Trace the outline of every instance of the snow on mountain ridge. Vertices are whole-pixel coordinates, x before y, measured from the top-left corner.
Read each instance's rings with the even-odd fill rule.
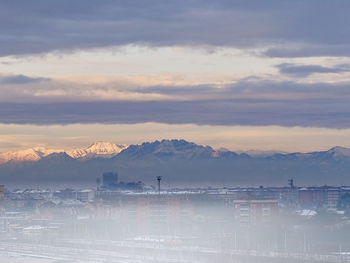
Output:
[[[65,152],[73,158],[77,159],[82,158],[86,159],[96,157],[100,157],[109,158],[119,153],[123,150],[129,146],[125,144],[120,144],[118,145],[113,143],[105,142],[96,142],[86,148],[80,148]]]
[[[50,150],[43,147],[34,147],[36,148],[31,148],[14,152],[12,152],[0,153],[0,163],[14,162],[31,161],[37,161],[46,156],[51,154],[55,152],[62,152],[62,150]]]
[[[130,145],[126,150],[122,152],[120,156],[123,158],[132,158],[130,159],[139,158],[144,158],[145,156],[155,158],[187,158],[185,159],[200,158],[205,156],[209,156],[215,151],[209,146],[197,145],[197,144],[183,140],[174,139],[172,140],[166,140],[150,142],[146,142],[138,145]]]
[[[72,150],[67,151],[59,150],[47,149],[43,147],[36,147],[18,151],[12,152],[0,153],[0,164],[11,162],[23,162],[27,161],[32,162],[38,161],[43,158],[53,153],[65,153],[71,157],[75,159],[88,159],[96,157],[109,158],[113,157],[124,149],[128,147],[128,145],[122,144],[119,145],[107,142],[96,142],[91,145],[85,148],[79,148]]]
[[[288,154],[283,152],[273,151],[258,151],[232,152],[226,149],[215,150],[209,146],[204,146],[182,140],[161,140],[163,141],[146,142],[141,145],[136,145],[116,144],[108,142],[98,141],[85,148],[77,148],[69,151],[47,149],[43,147],[36,147],[13,152],[0,153],[0,164],[11,162],[33,162],[38,161],[54,153],[64,153],[73,159],[87,160],[95,158],[111,158],[117,155],[124,150],[128,148],[129,149],[125,151],[123,156],[128,155],[139,156],[147,154],[154,154],[158,156],[181,156],[185,158],[191,158],[201,156],[209,156],[216,158],[230,154],[240,154],[244,153],[254,157],[268,157],[276,155],[274,154],[292,155],[298,158],[313,158],[317,156],[325,156],[329,158],[350,158],[350,148],[336,146],[327,151],[303,153],[292,153]]]
[[[275,150],[247,150],[245,151],[236,151],[236,153],[240,153],[238,154],[244,153],[250,156],[255,157],[265,157],[272,156],[276,154],[288,154],[288,152],[281,151]]]

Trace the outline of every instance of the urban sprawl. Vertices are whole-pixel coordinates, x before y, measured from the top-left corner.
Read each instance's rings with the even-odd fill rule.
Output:
[[[48,260],[67,260],[71,262],[95,258],[95,262],[119,262],[123,258],[129,258],[136,262],[194,262],[234,262],[250,262],[254,257],[254,262],[270,262],[271,258],[279,259],[283,262],[350,262],[350,247],[347,241],[350,233],[350,186],[296,186],[292,179],[283,187],[238,187],[175,189],[166,189],[161,187],[161,177],[155,178],[155,186],[147,186],[141,182],[119,183],[117,173],[105,173],[99,178],[95,189],[65,189],[59,190],[37,189],[17,189],[7,190],[4,185],[0,186],[0,256],[34,258],[39,256]]]

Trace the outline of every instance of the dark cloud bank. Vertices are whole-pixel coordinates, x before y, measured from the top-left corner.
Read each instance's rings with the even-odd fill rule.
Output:
[[[156,93],[175,97],[173,101],[79,101],[79,98],[73,98],[68,102],[59,102],[52,98],[50,103],[38,102],[25,102],[21,103],[9,102],[0,102],[0,123],[33,124],[43,125],[52,124],[97,123],[136,123],[149,122],[172,123],[176,124],[191,123],[202,125],[262,125],[301,126],[342,128],[350,128],[350,109],[349,82],[331,84],[323,83],[308,84],[289,81],[283,82],[260,80],[243,80],[237,83],[228,85],[220,89],[206,85],[184,87],[162,86],[157,86],[134,90],[134,92],[145,93]],[[183,97],[187,100],[174,100],[177,96]]]
[[[133,102],[129,101],[111,102],[87,102],[38,104],[14,103],[0,103],[0,123],[35,124],[43,125],[52,124],[95,123],[132,123],[151,122],[172,123],[176,124],[189,123],[215,125],[252,125],[313,126],[323,127],[350,128],[350,112],[348,101],[341,103],[337,101],[305,99],[293,102],[287,101],[264,101],[244,99],[234,100],[212,100],[193,102]]]
[[[1,1],[0,7],[0,38],[0,56],[42,53],[52,51],[67,51],[129,44],[157,46],[190,45],[194,46],[211,45],[243,48],[270,47],[263,54],[274,57],[323,56],[350,56],[350,35],[348,31],[350,20],[350,2],[325,0],[295,1],[274,0],[232,1],[185,0],[175,1],[153,0],[147,1],[81,0],[45,1],[41,0],[23,1]],[[150,101],[146,102],[124,101],[102,101],[74,102],[75,98],[69,98],[70,102],[62,103],[52,98],[46,98],[50,103],[35,103],[38,98],[26,97],[30,92],[28,86],[20,98],[11,98],[12,84],[35,84],[48,79],[19,76],[2,77],[0,81],[2,85],[9,85],[0,104],[0,123],[58,124],[81,123],[135,123],[144,122],[183,123],[235,125],[252,125],[315,126],[341,128],[350,127],[350,112],[349,83],[331,84],[322,83],[308,84],[293,82],[277,82],[260,80],[242,81],[219,90],[208,85],[185,87],[173,87],[157,86],[135,91],[141,93],[156,93],[170,95],[184,95],[186,101]],[[294,77],[304,77],[316,73],[336,73],[347,72],[349,68],[340,65],[332,68],[313,65],[281,64],[277,66],[281,73]],[[25,102],[21,103],[10,102],[20,100]],[[40,101],[46,101],[44,96]]]
[[[334,67],[327,67],[316,65],[305,65],[289,63],[283,63],[276,66],[279,69],[280,73],[292,76],[293,77],[306,77],[315,73],[338,73],[349,72],[350,70],[350,65],[338,65]]]
[[[221,0],[217,1],[199,0],[187,1],[183,0],[175,1],[153,0],[147,1],[81,0],[45,1],[39,0],[29,1],[21,0],[19,1],[1,1],[0,9],[0,56],[39,53],[57,50],[71,50],[131,44],[156,46],[195,45],[229,46],[243,48],[262,47],[278,45],[267,50],[264,55],[276,57],[317,56],[329,55],[334,56],[346,56],[350,55],[348,27],[350,23],[350,2],[343,0],[337,1],[325,0],[321,2],[317,0],[303,1],[272,0],[262,1],[258,0],[248,1],[235,0],[231,1]],[[294,43],[298,45],[289,45]]]
[[[8,85],[15,84],[22,84],[35,83],[44,81],[48,81],[51,79],[45,78],[36,78],[30,77],[23,75],[13,75],[9,76],[0,76],[0,84]]]

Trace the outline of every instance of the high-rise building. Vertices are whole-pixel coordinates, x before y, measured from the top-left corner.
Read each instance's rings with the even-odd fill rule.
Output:
[[[102,188],[108,190],[116,190],[118,187],[118,174],[116,173],[110,172],[106,172],[108,173],[103,173],[102,178]]]
[[[336,209],[339,201],[340,195],[340,189],[337,187],[328,187],[327,196],[327,208],[334,209]]]
[[[4,185],[0,185],[0,200],[4,199],[5,193],[5,186]]]
[[[278,207],[278,200],[251,200],[247,199],[245,200],[234,200],[234,204],[235,218],[240,225],[244,226],[262,224],[271,223],[275,217],[277,213]]]

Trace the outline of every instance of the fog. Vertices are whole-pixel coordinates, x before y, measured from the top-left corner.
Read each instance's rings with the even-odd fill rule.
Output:
[[[67,195],[68,190],[57,192],[33,190],[29,193],[15,191],[7,192],[1,204],[0,231],[0,262],[58,263],[79,262],[183,262],[350,262],[350,246],[348,239],[350,232],[350,222],[345,211],[323,207],[303,207],[303,204],[288,203],[285,198],[275,199],[264,197],[245,197],[224,193],[217,189],[204,191],[198,190],[164,191],[159,194],[155,191],[142,192],[96,191],[95,196],[89,196],[92,191],[84,190],[72,196]]]

